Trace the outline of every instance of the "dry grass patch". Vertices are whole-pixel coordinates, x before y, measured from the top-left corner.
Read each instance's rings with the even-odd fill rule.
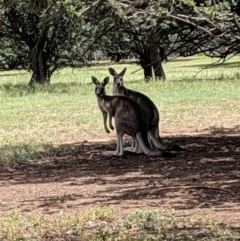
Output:
[[[19,240],[31,241],[38,240],[106,240],[164,240],[168,241],[173,240],[184,240],[199,241],[210,240],[214,241],[225,240],[234,240],[239,237],[239,233],[232,230],[228,227],[212,221],[207,220],[207,218],[203,219],[199,217],[186,214],[182,216],[176,216],[173,210],[156,210],[146,211],[136,210],[126,216],[117,218],[116,213],[114,215],[112,210],[106,207],[95,206],[87,208],[84,212],[71,212],[67,210],[63,210],[52,217],[41,213],[36,213],[33,215],[22,216],[17,210],[11,210],[6,217],[0,219],[3,224],[0,228],[0,236],[1,240],[10,240],[12,241]]]

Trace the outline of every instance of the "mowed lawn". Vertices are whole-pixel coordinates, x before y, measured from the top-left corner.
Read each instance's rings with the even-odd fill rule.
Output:
[[[143,73],[139,66],[130,62],[115,64],[108,62],[94,63],[95,66],[74,70],[66,68],[54,74],[50,85],[29,87],[30,73],[25,71],[8,71],[0,73],[0,165],[1,169],[0,198],[0,240],[23,240],[27,241],[42,240],[190,240],[198,241],[211,240],[238,240],[239,236],[238,230],[240,217],[239,204],[239,152],[238,137],[240,133],[240,56],[236,56],[223,65],[207,68],[215,60],[201,56],[174,59],[164,64],[167,80],[144,82]],[[175,138],[186,146],[186,152],[178,152],[177,157],[173,159],[130,154],[123,157],[103,157],[101,153],[102,149],[115,148],[115,130],[109,134],[104,132],[102,117],[94,93],[94,86],[91,82],[91,75],[96,76],[100,80],[109,75],[108,69],[110,66],[119,71],[126,67],[125,83],[126,87],[143,92],[153,100],[159,109],[161,120],[161,134],[167,142]],[[90,143],[99,140],[109,141],[109,145],[100,143]],[[112,76],[107,91],[112,94]]]
[[[187,135],[205,133],[224,132],[231,128],[239,128],[240,122],[240,73],[239,68],[240,56],[236,56],[226,63],[213,68],[205,68],[215,60],[210,58],[194,56],[187,58],[177,58],[163,64],[167,77],[167,81],[151,81],[147,83],[143,81],[143,72],[137,64],[129,63],[114,64],[109,62],[95,63],[93,67],[88,67],[76,70],[66,68],[55,73],[51,80],[51,84],[44,86],[29,87],[28,83],[31,73],[23,71],[8,71],[0,73],[0,148],[5,151],[15,147],[23,147],[30,152],[42,145],[51,144],[55,145],[102,139],[107,140],[115,140],[115,132],[108,134],[104,132],[101,113],[98,108],[94,92],[94,86],[91,82],[91,75],[97,76],[101,81],[105,76],[109,76],[108,67],[113,67],[120,72],[124,67],[128,67],[124,78],[126,87],[142,92],[150,97],[158,107],[161,119],[161,136]],[[108,93],[112,94],[112,80],[108,87]],[[9,158],[5,155],[4,159]]]

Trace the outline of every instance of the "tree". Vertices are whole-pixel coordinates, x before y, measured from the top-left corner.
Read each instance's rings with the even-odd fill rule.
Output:
[[[75,67],[79,67],[85,64],[89,56],[89,52],[96,41],[100,38],[113,27],[113,23],[105,25],[104,23],[98,26],[99,19],[96,17],[91,19],[91,24],[87,21],[90,16],[98,16],[97,12],[101,10],[101,0],[95,1],[66,0],[62,1],[46,0],[34,0],[30,1],[26,0],[17,1],[11,0],[0,0],[0,7],[1,11],[0,20],[0,29],[2,42],[0,46],[0,52],[5,53],[0,62],[1,69],[18,68],[27,68],[33,72],[30,80],[30,84],[38,83],[42,84],[50,81],[50,78],[54,71],[60,68],[68,66]]]
[[[233,33],[238,33],[240,28],[238,22],[239,20],[236,14],[239,10],[240,2],[236,3],[233,1],[215,1],[199,0],[195,1],[191,0],[158,1],[154,0],[136,1],[123,0],[117,1],[109,1],[109,5],[112,9],[113,18],[115,23],[118,27],[118,35],[109,31],[108,36],[109,43],[114,43],[114,46],[118,45],[118,52],[130,51],[137,53],[140,59],[140,63],[144,70],[144,75],[146,79],[151,78],[153,73],[157,77],[165,79],[165,74],[162,65],[162,61],[167,60],[170,55],[175,54],[182,56],[189,56],[199,53],[203,53],[209,56],[224,58],[235,51],[237,51],[238,41],[238,37]],[[225,51],[216,51],[226,45]],[[104,46],[110,50],[111,44]]]
[[[27,68],[32,71],[31,84],[49,82],[51,76],[55,70],[67,66],[80,67],[87,63],[92,51],[101,50],[106,53],[116,53],[121,55],[130,52],[136,53],[139,57],[139,62],[144,70],[146,80],[154,76],[162,79],[166,77],[161,63],[174,53],[184,56],[193,55],[197,53],[204,53],[210,56],[215,56],[224,59],[231,54],[239,51],[239,34],[240,26],[239,21],[240,3],[233,0],[217,0],[213,1],[205,0],[139,0],[135,1],[127,0],[90,0],[86,1],[76,0],[23,0],[19,1],[9,0],[0,0],[0,34],[1,38],[0,51],[0,69],[15,68]],[[224,46],[225,51],[215,51]]]
[[[152,18],[149,13],[155,9],[157,1],[146,1],[142,2],[134,1],[109,1],[109,5],[112,10],[112,19],[114,19],[114,22],[117,27],[117,33],[113,32],[109,32],[105,37],[108,41],[105,41],[105,45],[100,44],[100,47],[103,48],[112,53],[127,53],[131,52],[136,53],[139,57],[140,63],[144,70],[144,75],[146,79],[152,78],[152,72],[154,72],[156,77],[165,78],[165,74],[163,69],[161,63],[164,59],[165,49],[161,44],[162,38],[161,31],[158,25],[160,23],[159,18]]]
[[[204,52],[207,56],[216,57],[220,58],[224,60],[228,56],[235,53],[238,53],[240,49],[239,48],[240,39],[239,35],[240,31],[240,1],[228,0],[223,0],[209,1],[199,0],[195,2],[194,7],[194,11],[198,16],[190,15],[169,15],[170,17],[179,19],[184,22],[190,24],[198,29],[200,28],[204,30],[209,36],[208,41],[208,46],[198,46],[199,50]]]

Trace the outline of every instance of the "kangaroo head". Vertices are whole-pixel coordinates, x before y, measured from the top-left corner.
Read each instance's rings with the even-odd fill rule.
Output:
[[[124,82],[123,81],[123,77],[126,71],[126,68],[125,68],[118,74],[113,68],[109,68],[109,70],[110,74],[114,77],[113,81],[114,79],[114,85],[121,86],[123,86]]]
[[[105,96],[106,94],[105,86],[107,85],[109,81],[109,77],[105,77],[102,83],[100,83],[98,79],[96,77],[92,76],[92,81],[94,85],[95,83],[95,92],[96,96]]]

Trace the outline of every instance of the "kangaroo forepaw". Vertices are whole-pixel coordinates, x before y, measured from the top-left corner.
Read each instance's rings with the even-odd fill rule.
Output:
[[[111,130],[114,130],[114,127],[112,125],[110,126]]]

